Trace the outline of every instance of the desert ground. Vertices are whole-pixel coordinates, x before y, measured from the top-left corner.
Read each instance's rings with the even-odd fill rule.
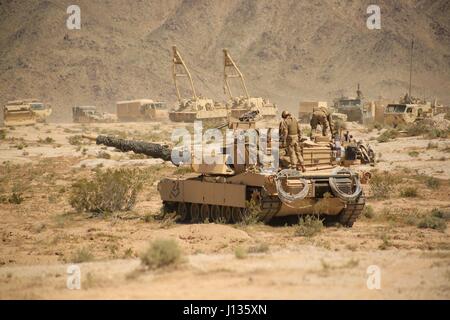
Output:
[[[395,177],[386,197],[375,197],[369,185],[364,187],[367,194],[367,208],[352,228],[325,227],[313,236],[302,236],[297,233],[298,225],[236,224],[204,223],[200,224],[178,223],[169,219],[157,220],[162,205],[155,186],[161,177],[184,174],[169,162],[117,151],[113,148],[101,146],[90,140],[81,138],[82,134],[111,134],[134,139],[168,141],[173,124],[150,123],[82,124],[54,123],[4,129],[0,141],[0,299],[150,299],[431,299],[450,299],[450,242],[448,226],[450,211],[450,139],[421,136],[399,136],[382,143],[376,140],[386,129],[365,128],[355,125],[349,125],[355,137],[369,141],[377,154],[376,167],[362,166],[358,169],[375,170],[377,175]],[[74,210],[69,201],[72,185],[80,179],[94,176],[96,171],[119,167],[137,167],[148,173],[146,183],[131,211],[97,215]],[[180,247],[182,258],[176,265],[155,269],[144,268],[140,257],[153,240],[173,238]],[[81,290],[67,289],[67,266],[77,264],[81,271]],[[381,288],[368,289],[368,267],[374,265],[381,269]]]

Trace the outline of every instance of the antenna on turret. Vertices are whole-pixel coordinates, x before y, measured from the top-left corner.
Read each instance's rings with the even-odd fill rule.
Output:
[[[411,41],[411,45],[410,62],[410,73],[409,90],[409,96],[411,97],[412,80],[412,70],[413,56],[414,40],[413,38]]]

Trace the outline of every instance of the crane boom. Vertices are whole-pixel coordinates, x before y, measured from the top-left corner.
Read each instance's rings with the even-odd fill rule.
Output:
[[[244,78],[240,70],[229,54],[227,49],[223,49],[224,55],[224,85],[227,91],[230,98],[233,98],[233,96],[229,82],[230,77],[231,78],[240,78],[241,87],[244,93],[246,98],[249,98],[248,90],[247,89]]]
[[[180,91],[178,84],[177,78],[182,77],[188,77],[190,85],[192,92],[192,98],[197,101],[197,96],[191,75],[178,50],[176,46],[172,46],[173,52],[173,70],[172,68],[174,82],[177,95],[179,101],[180,103],[182,99]]]

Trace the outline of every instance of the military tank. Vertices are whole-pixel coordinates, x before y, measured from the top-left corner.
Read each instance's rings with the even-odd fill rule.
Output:
[[[225,121],[228,115],[226,107],[216,102],[211,99],[202,97],[197,95],[191,75],[176,46],[173,46],[173,68],[172,72],[178,101],[177,109],[169,111],[169,120],[176,122],[193,122],[197,120],[212,122],[211,123]],[[178,78],[186,77],[188,78],[192,96],[188,98],[182,97],[178,81]]]
[[[328,223],[339,223],[350,228],[364,209],[365,200],[359,174],[349,168],[340,165],[339,153],[331,141],[318,142],[310,141],[304,143],[303,150],[306,172],[286,168],[286,154],[276,151],[276,142],[270,139],[266,129],[258,129],[254,121],[229,122],[228,128],[239,133],[223,151],[231,149],[235,150],[231,160],[223,163],[201,164],[190,165],[194,173],[188,177],[170,177],[162,179],[158,184],[158,190],[163,202],[164,212],[175,212],[180,221],[192,222],[217,221],[228,223],[238,223],[251,217],[266,222],[281,217],[295,217],[311,214],[319,215]],[[251,141],[244,141],[245,147],[241,153],[245,159],[245,163],[239,162],[238,142],[242,134],[249,130],[266,136],[268,155],[272,160],[278,157],[281,166],[275,169],[264,161],[250,162],[249,151],[252,147]],[[230,154],[223,156],[230,160]]]
[[[277,150],[277,140],[271,139],[273,129],[260,128],[261,123],[253,120],[257,112],[249,112],[236,121],[230,121],[224,125],[233,133],[232,141],[222,148],[223,163],[209,163],[190,164],[192,172],[187,175],[163,178],[159,182],[157,188],[163,203],[163,212],[177,215],[178,221],[197,223],[208,221],[227,223],[238,223],[250,218],[268,222],[280,218],[296,218],[303,215],[318,215],[328,224],[339,223],[350,228],[363,210],[365,202],[361,181],[366,182],[369,175],[354,172],[349,166],[355,155],[349,150],[342,158],[340,154],[341,148],[325,137],[317,137],[315,141],[303,141],[303,152],[305,172],[287,168],[288,159],[284,149]],[[173,161],[172,154],[183,150],[164,145],[140,141],[134,141],[105,136],[97,136],[96,143],[114,147],[126,152],[131,151],[171,161],[178,166],[187,164]],[[250,151],[255,147],[259,147],[262,141],[265,145],[264,155],[255,161],[251,161]],[[258,136],[256,140],[252,140],[248,132],[254,133]],[[271,164],[278,158],[280,166],[276,167]]]
[[[248,92],[246,84],[242,73],[232,58],[227,49],[223,49],[224,55],[224,88],[228,95],[229,99],[227,106],[230,111],[230,116],[237,119],[245,113],[249,111],[258,110],[260,117],[264,119],[275,119],[277,115],[277,109],[276,105],[261,97],[251,97]],[[239,78],[241,87],[243,94],[239,96],[233,95],[230,82],[232,78]]]

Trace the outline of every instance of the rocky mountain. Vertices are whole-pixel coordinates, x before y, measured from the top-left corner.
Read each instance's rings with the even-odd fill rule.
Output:
[[[197,90],[203,95],[219,100],[226,100],[223,88],[222,48],[227,48],[244,73],[251,95],[268,97],[282,108],[296,109],[300,100],[331,100],[341,94],[354,95],[358,82],[367,98],[397,98],[408,90],[409,82],[409,56],[411,39],[415,40],[413,83],[413,96],[435,98],[450,105],[450,2],[446,0],[429,1],[421,0],[401,1],[381,0],[375,2],[381,7],[381,30],[369,30],[366,25],[367,16],[366,9],[374,1],[330,0],[326,1],[270,0],[136,0],[132,1],[106,0],[99,1],[87,0],[68,1],[64,0],[0,0],[0,104],[8,100],[26,97],[35,97],[51,103],[55,110],[53,120],[70,120],[70,107],[77,105],[96,105],[113,112],[117,100],[140,98],[152,98],[174,103],[175,93],[171,75],[171,45],[176,44],[192,73]],[[67,7],[75,3],[81,8],[81,30],[66,29]]]

